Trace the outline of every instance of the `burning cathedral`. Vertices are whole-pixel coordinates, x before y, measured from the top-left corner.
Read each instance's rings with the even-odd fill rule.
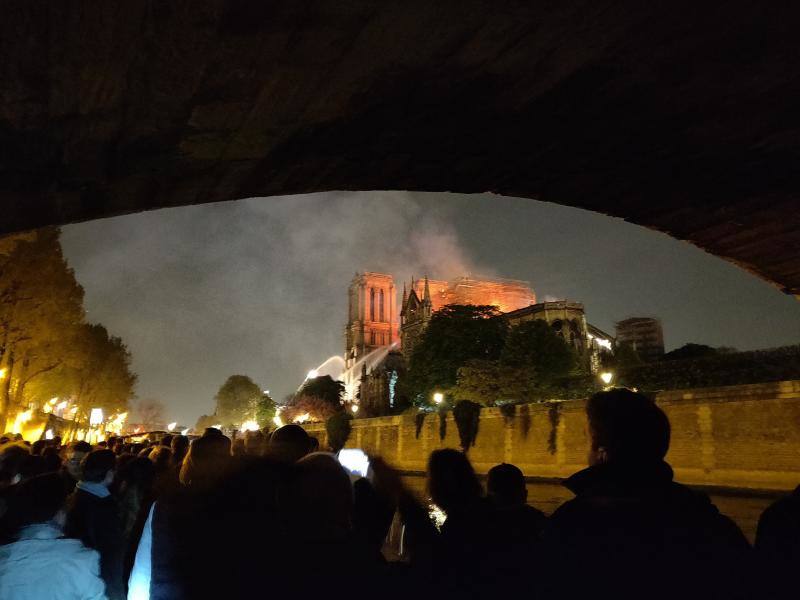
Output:
[[[611,337],[586,322],[583,304],[569,301],[538,302],[530,283],[523,281],[462,277],[449,281],[412,278],[408,284],[404,283],[400,303],[392,274],[365,272],[355,274],[348,289],[348,321],[345,329],[344,382],[348,401],[358,406],[364,416],[387,414],[395,405],[395,387],[397,380],[432,316],[438,310],[447,304],[493,305],[505,314],[510,326],[532,319],[544,319],[576,350],[588,369],[597,370],[599,351],[611,348]]]

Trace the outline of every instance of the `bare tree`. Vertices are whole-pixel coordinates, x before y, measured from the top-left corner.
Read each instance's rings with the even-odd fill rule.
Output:
[[[157,399],[151,398],[146,398],[136,403],[134,422],[139,423],[144,427],[145,431],[150,431],[164,429],[165,425],[165,406],[163,402]]]

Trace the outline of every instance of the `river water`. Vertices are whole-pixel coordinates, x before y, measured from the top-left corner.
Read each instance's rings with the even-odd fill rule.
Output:
[[[763,510],[778,497],[774,495],[725,490],[724,492],[709,494],[713,503],[717,506],[722,513],[728,516],[736,522],[750,541],[754,541],[758,520]],[[563,502],[572,498],[573,494],[558,483],[538,482],[532,482],[527,484],[528,494],[528,503],[534,506],[549,515]],[[425,496],[425,478],[421,475],[408,475],[403,478],[407,486],[421,499]]]

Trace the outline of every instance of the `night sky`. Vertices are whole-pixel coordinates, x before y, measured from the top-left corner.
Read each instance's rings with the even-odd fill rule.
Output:
[[[307,371],[343,349],[348,285],[355,271],[370,270],[393,273],[399,290],[411,273],[446,279],[463,274],[530,280],[539,301],[566,298],[585,303],[588,321],[612,334],[614,321],[630,316],[660,316],[668,350],[689,342],[749,349],[800,343],[800,303],[743,271],[684,242],[607,216],[540,202],[487,195],[430,194],[398,192],[349,192],[257,199],[150,212],[63,227],[64,251],[86,293],[87,319],[105,324],[113,334],[121,336],[132,351],[138,397],[164,400],[168,419],[192,426],[199,415],[213,411],[213,395],[230,374],[247,374],[279,400],[298,387]]]

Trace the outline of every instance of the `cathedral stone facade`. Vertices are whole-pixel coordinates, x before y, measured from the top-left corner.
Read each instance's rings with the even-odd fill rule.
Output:
[[[596,372],[600,364],[600,353],[612,350],[612,338],[603,331],[587,322],[583,303],[564,300],[539,303],[504,314],[510,326],[514,326],[527,321],[540,320],[547,322],[556,333],[569,345],[575,350],[584,367],[591,372]]]
[[[396,303],[396,289],[391,275],[379,273],[365,272],[356,274],[351,282],[348,292],[348,321],[345,332],[346,343],[345,362],[347,368],[352,367],[360,359],[379,347],[395,345],[399,343]]]
[[[365,272],[356,274],[349,287],[349,317],[345,332],[346,342],[345,361],[349,377],[358,383],[357,401],[362,412],[358,416],[371,416],[387,414],[395,404],[394,385],[435,312],[448,304],[493,305],[506,316],[511,326],[533,319],[546,321],[564,340],[574,348],[588,370],[594,371],[598,368],[600,351],[611,350],[612,338],[586,321],[583,303],[567,301],[536,303],[536,297],[529,283],[523,281],[463,278],[447,281],[412,278],[409,285],[404,284],[399,312],[393,278],[390,274]]]

